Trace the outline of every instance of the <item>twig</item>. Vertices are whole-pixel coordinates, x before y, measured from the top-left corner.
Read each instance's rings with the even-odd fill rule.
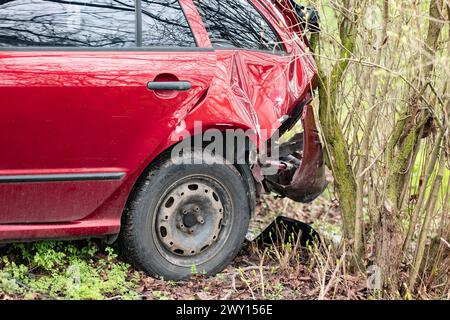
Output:
[[[446,239],[440,238],[441,241],[449,248],[450,248],[450,243],[445,240]]]

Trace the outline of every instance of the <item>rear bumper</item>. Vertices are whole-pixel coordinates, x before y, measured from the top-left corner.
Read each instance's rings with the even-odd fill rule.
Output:
[[[279,151],[280,161],[277,165],[279,168],[277,175],[266,176],[264,181],[267,189],[280,195],[291,199],[297,202],[308,203],[314,200],[324,191],[328,184],[325,173],[325,165],[323,157],[323,151],[318,130],[315,123],[314,113],[311,105],[307,105],[303,108],[303,112],[301,120],[303,124],[304,132],[295,136],[287,142],[279,146]]]

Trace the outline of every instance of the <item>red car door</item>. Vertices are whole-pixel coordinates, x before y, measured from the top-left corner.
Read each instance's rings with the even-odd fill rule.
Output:
[[[197,48],[194,36],[178,1],[140,1],[141,10],[135,10],[135,0],[103,0],[60,2],[48,0],[13,0],[0,3],[0,223],[35,223],[73,221],[87,217],[111,196],[128,177],[135,175],[144,166],[143,159],[155,157],[155,151],[202,96],[208,88],[216,67],[214,51]]]

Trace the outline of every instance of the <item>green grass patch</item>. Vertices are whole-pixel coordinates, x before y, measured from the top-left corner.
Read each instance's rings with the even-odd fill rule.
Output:
[[[139,298],[136,292],[136,288],[139,281],[139,274],[131,269],[129,265],[118,260],[116,250],[109,247],[103,247],[97,243],[89,241],[69,242],[44,241],[35,243],[17,244],[3,248],[0,253],[0,292],[15,298],[36,299],[135,299]]]

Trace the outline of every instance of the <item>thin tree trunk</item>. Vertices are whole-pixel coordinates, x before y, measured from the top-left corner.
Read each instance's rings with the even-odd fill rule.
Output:
[[[326,149],[330,167],[332,168],[335,186],[343,216],[343,233],[345,239],[352,241],[355,234],[356,189],[356,182],[348,151],[349,147],[344,135],[336,113],[336,104],[338,91],[349,63],[349,59],[354,49],[355,41],[355,29],[354,27],[355,17],[349,18],[355,10],[351,2],[347,0],[343,2],[344,13],[340,26],[340,36],[342,47],[340,51],[340,59],[334,66],[330,74],[326,76],[321,68],[319,59],[316,59],[319,71],[319,96],[320,100],[319,113],[323,136],[326,143]],[[318,44],[318,35],[313,35],[312,44]]]
[[[422,228],[420,233],[416,251],[412,270],[409,281],[409,289],[412,293],[416,284],[420,268],[422,264],[426,245],[427,238],[429,234],[429,227],[438,202],[439,193],[443,179],[445,164],[445,158],[442,153],[439,163],[439,169],[433,185],[432,192],[428,199],[424,221],[422,225]]]
[[[363,236],[364,228],[363,202],[364,196],[364,185],[367,177],[367,173],[363,174],[368,164],[371,141],[372,143],[374,124],[378,111],[374,106],[376,99],[376,95],[378,87],[378,76],[373,76],[369,96],[369,107],[370,109],[366,119],[366,124],[363,135],[361,148],[362,152],[357,172],[357,190],[355,236],[355,252],[360,260],[364,255],[364,240]],[[376,57],[374,61],[375,64],[379,65],[381,61],[383,44],[387,36],[387,27],[389,19],[389,0],[383,0],[383,21],[382,32],[376,44]]]

